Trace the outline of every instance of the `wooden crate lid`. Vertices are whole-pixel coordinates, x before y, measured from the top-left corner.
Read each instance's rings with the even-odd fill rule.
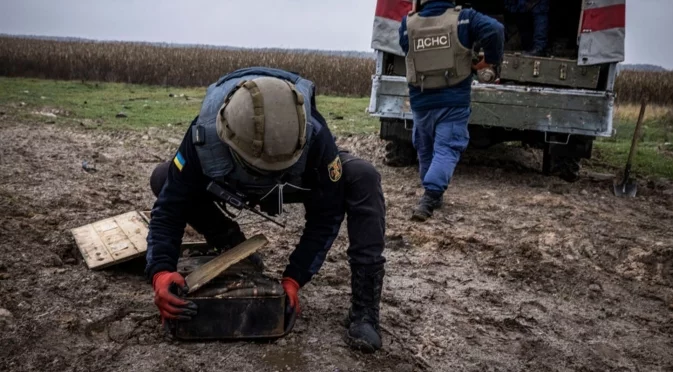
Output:
[[[89,269],[100,269],[145,255],[147,248],[148,225],[140,213],[133,211],[79,227],[71,230],[77,246],[81,253]]]

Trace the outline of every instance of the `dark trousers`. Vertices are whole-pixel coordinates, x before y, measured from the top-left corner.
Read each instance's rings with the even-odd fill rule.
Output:
[[[521,39],[522,47],[525,51],[529,51],[533,50],[542,51],[547,48],[549,27],[549,14],[545,12],[536,12],[532,13],[508,13],[506,23],[508,26],[508,39],[512,35],[512,25],[515,25],[519,32]]]
[[[381,265],[385,263],[385,259],[382,255],[385,243],[385,218],[386,212],[384,196],[381,185],[381,176],[372,164],[362,159],[357,158],[346,152],[341,152],[340,156],[343,167],[343,177],[345,184],[345,196],[344,200],[347,219],[347,228],[349,240],[348,256],[350,265]]]
[[[385,264],[385,259],[382,255],[385,243],[385,204],[380,175],[373,165],[366,161],[355,157],[346,152],[340,152],[343,169],[343,180],[345,189],[344,208],[345,206],[349,246],[347,252],[350,264],[363,266],[380,265]],[[187,216],[187,221],[194,229],[205,237],[208,244],[222,250],[226,250],[246,240],[238,224],[220,211],[214,204],[208,193],[204,189],[203,196],[194,202]],[[153,193],[158,196],[167,178],[170,161],[157,166],[151,175],[150,182]]]

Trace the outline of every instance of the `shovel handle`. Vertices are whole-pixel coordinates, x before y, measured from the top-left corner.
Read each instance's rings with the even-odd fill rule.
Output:
[[[625,172],[625,177],[628,177],[627,172],[630,173],[631,165],[637,149],[638,142],[640,135],[642,124],[648,102],[646,98],[642,98],[641,107],[638,120],[636,126],[629,155]]]

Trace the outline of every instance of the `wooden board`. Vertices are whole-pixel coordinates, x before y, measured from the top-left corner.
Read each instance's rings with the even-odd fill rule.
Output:
[[[145,255],[147,250],[147,236],[149,232],[150,211],[144,211],[140,212],[134,211],[82,226],[71,230],[77,246],[89,268],[93,270],[98,270]],[[191,226],[187,225],[185,231],[181,248],[183,250],[200,248],[207,245],[202,235],[198,234]]]
[[[80,227],[71,230],[76,243],[89,269],[100,269],[144,255],[147,249],[146,239],[148,234],[148,227],[146,221],[138,212],[134,211],[113,217]]]
[[[189,289],[188,293],[193,293],[228,268],[246,258],[268,243],[268,239],[262,234],[258,234],[247,240],[241,243],[232,249],[221,254],[195,270],[185,278],[186,283]]]
[[[180,257],[177,266],[177,272],[186,277],[200,267],[218,256],[195,256],[193,257]],[[221,273],[218,277],[237,275],[241,273],[256,273],[254,272],[262,273],[263,270],[251,262],[245,259],[231,266]]]

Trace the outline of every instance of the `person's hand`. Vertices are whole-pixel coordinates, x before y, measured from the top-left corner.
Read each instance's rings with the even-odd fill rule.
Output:
[[[300,308],[299,301],[298,292],[300,288],[299,284],[293,279],[288,277],[284,277],[281,282],[286,294],[289,301],[290,307],[298,314],[300,314]]]
[[[175,295],[178,288],[187,293],[186,280],[177,272],[162,271],[155,274],[153,278],[153,286],[155,293],[154,303],[159,309],[162,319],[163,324],[166,319],[179,320],[188,320],[196,314],[197,306],[192,302],[183,300]]]
[[[476,71],[479,71],[488,68],[492,68],[494,67],[490,64],[486,63],[485,59],[483,57],[477,64],[473,65],[473,69]]]
[[[499,84],[500,80],[498,73],[495,66],[491,64],[485,62],[485,58],[481,57],[478,63],[472,65],[472,69],[476,72],[479,83]]]

